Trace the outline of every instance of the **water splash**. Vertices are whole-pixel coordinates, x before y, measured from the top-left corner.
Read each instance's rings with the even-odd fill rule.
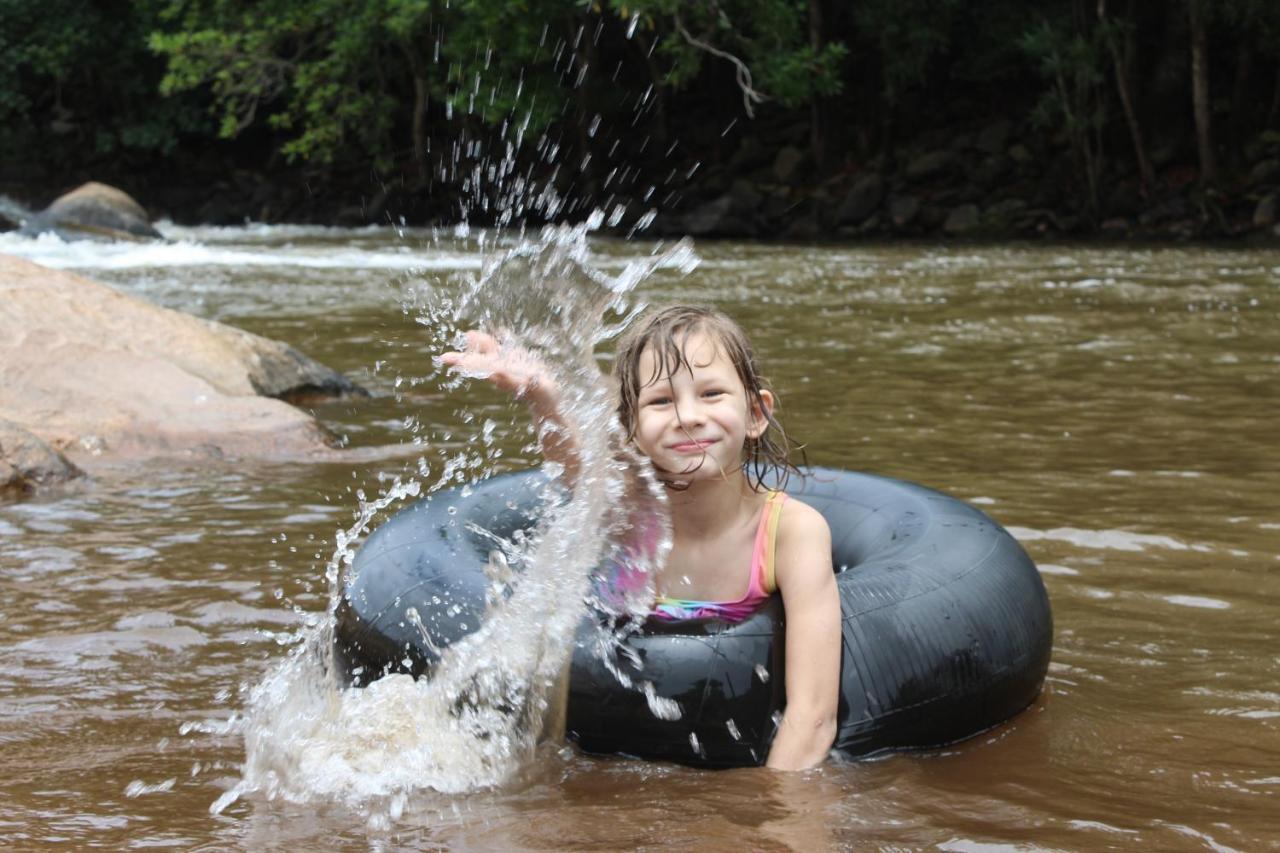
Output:
[[[354,524],[339,533],[326,572],[331,591],[329,611],[306,628],[290,654],[249,693],[242,727],[247,751],[241,780],[211,807],[217,813],[242,796],[303,802],[332,801],[358,806],[376,826],[395,820],[410,793],[427,788],[451,794],[505,783],[532,761],[540,737],[560,724],[574,635],[590,603],[616,618],[645,612],[652,597],[651,585],[631,583],[629,594],[602,597],[591,579],[602,560],[624,560],[633,574],[647,580],[670,546],[663,493],[644,464],[627,455],[612,390],[596,363],[595,347],[620,333],[639,308],[630,294],[659,265],[690,269],[697,261],[686,242],[631,263],[613,277],[592,266],[587,237],[604,219],[598,212],[579,226],[547,227],[538,240],[522,240],[501,252],[493,251],[478,275],[455,274],[451,287],[417,287],[408,294],[404,307],[421,322],[438,353],[466,327],[490,331],[507,347],[520,347],[540,357],[561,390],[564,417],[576,443],[580,472],[566,501],[559,489],[549,489],[542,518],[533,534],[494,539],[489,606],[481,625],[446,649],[428,679],[393,673],[362,689],[340,689],[332,656],[335,613],[356,546],[377,518],[404,499],[417,496],[434,470],[429,492],[483,478],[502,467],[492,439],[495,422],[470,416],[476,439],[434,467],[420,459],[417,478],[395,481],[374,501],[363,496]],[[656,714],[673,719],[680,709],[641,684]],[[608,656],[621,647],[618,635],[603,632],[598,653]],[[421,626],[423,615],[406,607],[405,620]],[[442,377],[445,387],[465,385],[466,378]],[[630,663],[613,661],[621,679]]]

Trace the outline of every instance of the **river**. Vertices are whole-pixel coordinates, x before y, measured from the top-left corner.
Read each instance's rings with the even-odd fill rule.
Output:
[[[781,418],[814,462],[919,481],[979,505],[1014,533],[1041,567],[1057,621],[1053,661],[1041,699],[1009,724],[948,749],[835,765],[797,776],[757,770],[711,772],[585,755],[550,745],[512,787],[463,795],[420,793],[389,826],[372,826],[359,810],[242,799],[215,816],[209,806],[237,781],[245,747],[234,726],[246,693],[281,656],[301,622],[325,610],[324,565],[359,501],[412,463],[374,454],[338,464],[161,461],[131,466],[95,465],[93,479],[0,511],[0,846],[37,847],[594,849],[671,846],[769,850],[879,847],[957,850],[1129,848],[1244,850],[1280,847],[1280,255],[1273,251],[1194,247],[908,244],[818,247],[712,242],[696,246],[702,263],[690,275],[662,268],[640,286],[645,301],[711,301],[745,325],[781,398]],[[428,338],[399,305],[402,286],[479,267],[473,241],[415,230],[265,227],[166,229],[169,245],[72,245],[0,235],[0,250],[83,272],[153,301],[286,341],[370,388],[373,398],[315,403],[316,415],[353,450],[406,442],[416,433],[461,448],[473,433],[455,397],[431,383]],[[475,389],[471,406],[496,421],[510,469],[530,465],[520,413],[498,395]],[[652,246],[603,238],[591,242],[596,264],[614,271]]]

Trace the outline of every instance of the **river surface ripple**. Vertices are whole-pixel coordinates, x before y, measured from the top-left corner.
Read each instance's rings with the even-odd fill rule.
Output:
[[[698,247],[704,263],[689,277],[662,270],[643,285],[648,301],[712,301],[739,319],[752,335],[792,433],[808,444],[810,461],[913,479],[979,504],[1019,538],[1040,566],[1053,602],[1057,629],[1050,678],[1038,703],[1011,723],[952,748],[785,775],[755,770],[712,773],[618,759],[593,759],[553,746],[511,790],[412,799],[391,829],[368,829],[361,814],[247,801],[212,817],[208,806],[237,779],[243,743],[223,728],[306,615],[325,609],[323,570],[336,530],[351,523],[358,488],[376,493],[381,475],[405,472],[405,461],[327,465],[157,463],[97,470],[94,479],[26,503],[0,506],[0,846],[215,847],[626,848],[673,844],[767,850],[867,847],[1256,849],[1280,847],[1280,397],[1280,256],[1269,251],[1180,248],[910,245],[813,248],[720,242]],[[0,250],[83,272],[160,303],[282,339],[366,384],[374,399],[321,403],[316,414],[354,449],[407,441],[414,426],[460,448],[471,434],[454,401],[430,384],[426,338],[397,304],[400,282],[479,266],[475,250],[419,231],[249,227],[168,230],[179,242],[153,247],[72,246],[0,235]],[[479,391],[480,410],[502,425],[511,468],[527,465],[525,434],[508,402]],[[594,241],[598,263],[611,270],[651,247]]]

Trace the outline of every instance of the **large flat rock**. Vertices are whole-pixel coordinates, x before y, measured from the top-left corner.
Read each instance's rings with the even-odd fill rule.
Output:
[[[0,254],[0,417],[20,426],[71,457],[182,455],[284,457],[332,455],[332,440],[311,416],[274,397],[311,392],[363,392],[338,374],[281,343],[221,324],[163,308],[79,275]]]

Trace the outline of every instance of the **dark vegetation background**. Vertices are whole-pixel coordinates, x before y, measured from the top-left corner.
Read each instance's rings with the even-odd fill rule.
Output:
[[[290,222],[491,222],[513,212],[530,221],[578,216],[600,206],[622,230],[657,208],[655,229],[709,235],[807,238],[939,234],[986,236],[1036,235],[1273,236],[1280,179],[1280,2],[1262,0],[558,0],[0,0],[0,190],[36,208],[87,179],[115,183],[158,214],[193,223]],[[536,201],[526,187],[556,190]]]

